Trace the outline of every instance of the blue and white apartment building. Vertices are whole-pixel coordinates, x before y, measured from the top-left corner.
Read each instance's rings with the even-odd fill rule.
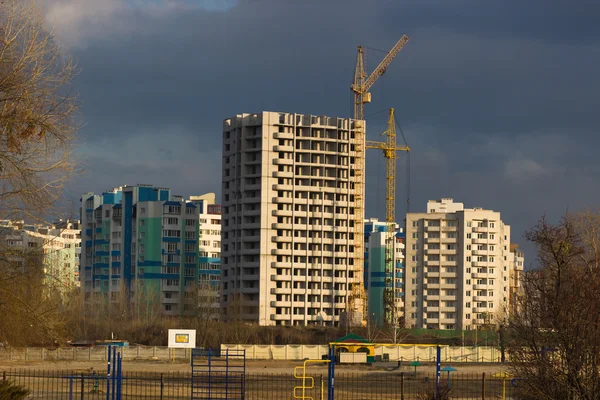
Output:
[[[394,231],[390,233],[388,224],[375,218],[371,218],[364,221],[365,239],[365,250],[364,283],[367,294],[367,310],[368,320],[378,325],[383,325],[385,316],[384,299],[384,293],[388,276],[386,272],[386,241],[390,234],[394,236],[394,270],[392,280],[394,286],[395,308],[395,317],[398,322],[403,315],[404,311],[404,268],[405,236],[403,231],[396,223]]]
[[[82,243],[80,270],[80,277],[86,305],[98,306],[103,305],[127,309],[135,315],[159,311],[167,315],[195,315],[199,307],[200,225],[200,212],[205,200],[186,200],[171,193],[170,189],[154,187],[150,185],[122,186],[101,194],[85,193],[81,199]]]

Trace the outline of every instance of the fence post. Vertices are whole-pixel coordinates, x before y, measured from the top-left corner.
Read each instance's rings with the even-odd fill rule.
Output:
[[[485,400],[486,385],[486,381],[485,376],[486,376],[485,372],[483,373],[482,374],[482,400]]]
[[[163,396],[164,382],[164,378],[163,373],[161,373],[160,378],[160,399],[163,400]]]
[[[400,377],[401,382],[400,383],[400,396],[401,400],[405,400],[404,393],[404,372],[401,372]]]
[[[84,394],[85,388],[84,379],[84,375],[85,374],[81,373],[81,388],[80,399],[83,400],[84,400]]]
[[[3,371],[2,378],[3,376],[3,382],[6,382],[6,371]]]
[[[88,361],[91,361],[91,356],[92,350],[91,352],[91,347],[88,347]]]

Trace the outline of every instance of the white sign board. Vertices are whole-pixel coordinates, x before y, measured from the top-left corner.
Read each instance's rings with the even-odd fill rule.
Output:
[[[196,348],[196,330],[173,329],[169,329],[168,334],[168,348]]]

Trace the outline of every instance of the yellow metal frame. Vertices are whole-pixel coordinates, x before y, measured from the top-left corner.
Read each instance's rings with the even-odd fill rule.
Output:
[[[294,399],[307,399],[314,400],[313,396],[306,396],[306,390],[314,389],[314,378],[311,376],[306,376],[306,367],[308,363],[327,363],[332,362],[329,360],[305,360],[302,366],[298,366],[294,368],[294,377],[297,379],[302,379],[302,386],[295,386],[293,394]],[[324,398],[324,384],[322,380],[321,385],[321,400],[325,399]],[[302,395],[300,396],[297,395],[297,390],[302,389]],[[302,376],[298,376],[299,369],[302,373]],[[308,379],[310,383],[309,387],[306,383]]]

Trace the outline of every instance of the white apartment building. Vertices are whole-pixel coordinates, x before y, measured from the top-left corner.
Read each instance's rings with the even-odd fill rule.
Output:
[[[216,196],[213,192],[200,196],[193,196],[189,199],[199,208],[199,262],[198,269],[199,311],[202,317],[209,317],[213,319],[218,319],[220,310],[220,275],[221,253],[221,220],[222,206],[216,204]]]
[[[224,318],[256,322],[262,325],[307,325],[311,324],[338,325],[341,314],[346,308],[351,283],[354,279],[354,168],[354,147],[355,121],[350,119],[289,113],[264,112],[256,114],[241,114],[225,120],[223,127],[223,196],[222,293],[221,302]]]
[[[475,329],[486,323],[495,322],[507,308],[509,299],[511,271],[514,256],[510,248],[510,227],[502,222],[500,213],[479,208],[467,209],[460,203],[454,203],[452,199],[445,198],[439,201],[428,201],[427,213],[407,213],[406,246],[406,289],[405,294],[406,326],[411,327],[435,329]]]
[[[509,312],[515,312],[518,308],[518,299],[523,293],[522,283],[524,267],[524,253],[520,249],[518,244],[510,244],[511,258],[510,269],[511,271],[509,293]]]

